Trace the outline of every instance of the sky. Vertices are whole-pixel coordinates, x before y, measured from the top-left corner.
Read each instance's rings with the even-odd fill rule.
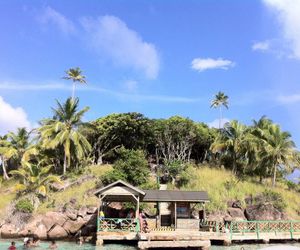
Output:
[[[140,112],[151,118],[165,118],[175,115],[179,115],[214,126],[218,126],[218,111],[210,108],[210,103],[217,91],[222,91],[229,96],[229,109],[224,111],[224,122],[235,119],[249,125],[253,119],[257,120],[264,115],[281,125],[282,129],[290,131],[296,144],[300,146],[300,73],[300,0],[247,0],[243,1],[231,0],[167,0],[163,1],[153,0],[91,0],[87,1],[81,0],[21,1],[0,1],[0,135],[20,127],[34,128],[41,119],[51,116],[51,107],[55,107],[55,100],[63,101],[71,95],[71,82],[62,79],[66,70],[72,67],[80,67],[87,78],[87,85],[76,86],[76,94],[80,99],[80,107],[89,106],[90,110],[84,118],[88,121],[111,113],[130,112]]]

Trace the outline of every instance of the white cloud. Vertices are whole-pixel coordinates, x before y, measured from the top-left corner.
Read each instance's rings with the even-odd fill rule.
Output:
[[[9,104],[9,103],[5,102],[3,98],[0,95],[0,134],[5,134],[10,131],[15,131],[19,127],[24,127],[31,128],[30,123],[28,120],[26,112],[20,107],[14,107]]]
[[[270,41],[266,40],[268,41],[264,41],[258,42],[253,43],[252,48],[252,50],[257,51],[255,50],[262,51],[266,51],[270,49]]]
[[[208,58],[194,58],[191,64],[192,68],[200,72],[203,71],[210,69],[218,69],[218,68],[226,70],[235,65],[235,63],[229,60],[224,59],[220,58],[216,59]]]
[[[291,104],[300,102],[300,94],[294,94],[290,95],[282,95],[278,96],[278,101],[283,104]]]
[[[263,0],[267,7],[274,11],[275,11],[278,21],[280,24],[282,29],[283,37],[289,45],[292,54],[291,56],[297,59],[300,59],[300,4],[300,0]]]
[[[105,53],[114,63],[131,67],[137,70],[142,70],[148,78],[153,79],[157,77],[159,69],[160,63],[158,52],[153,44],[144,41],[137,32],[127,27],[126,23],[117,17],[108,15],[106,16],[102,16],[96,19],[88,18],[83,18],[81,22],[87,34],[86,40],[102,57]]]
[[[157,95],[138,94],[132,93],[126,93],[94,86],[96,85],[89,84],[88,86],[78,86],[76,91],[86,91],[94,93],[97,92],[112,96],[118,99],[124,99],[130,101],[141,101],[139,102],[148,101],[168,102],[173,103],[192,103],[201,101],[203,99],[197,98],[193,98],[177,96]],[[66,84],[54,83],[40,84],[42,83],[36,84],[12,83],[7,82],[1,83],[0,81],[0,90],[27,91],[49,91],[53,90],[70,91],[72,86]],[[136,83],[129,83],[133,85]]]
[[[219,119],[215,119],[214,121],[208,123],[208,126],[211,128],[219,128]],[[227,118],[223,118],[222,120],[221,118],[221,128],[228,122],[229,122],[231,121]]]
[[[63,15],[57,11],[52,8],[48,6],[42,11],[41,15],[39,15],[39,19],[42,24],[48,24],[50,23],[56,26],[58,26],[56,27],[65,34],[70,34],[75,32],[76,30],[75,26],[74,26],[73,22],[68,19]]]

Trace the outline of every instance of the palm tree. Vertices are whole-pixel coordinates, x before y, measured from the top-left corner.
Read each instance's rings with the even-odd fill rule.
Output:
[[[10,159],[19,157],[18,156],[18,152],[17,149],[13,146],[11,142],[7,140],[8,135],[6,135],[1,138],[0,139],[0,158],[2,165],[3,174],[3,178],[7,180],[9,177],[7,173],[7,163]]]
[[[61,103],[57,101],[58,109],[53,109],[54,115],[52,119],[46,119],[42,121],[42,125],[39,129],[40,134],[42,142],[42,147],[49,149],[54,149],[58,147],[58,146],[62,146],[64,151],[64,155],[63,174],[65,174],[68,167],[70,167],[71,162],[72,158],[72,154],[74,154],[74,159],[81,159],[91,150],[91,146],[85,137],[80,131],[79,128],[84,126],[88,126],[88,124],[82,122],[82,118],[85,112],[89,110],[88,106],[78,112],[78,106],[79,100],[77,97],[74,101],[70,98],[68,98],[65,103],[61,104]]]
[[[228,99],[229,97],[222,92],[220,90],[215,96],[215,97],[211,102],[211,108],[219,108],[220,115],[219,120],[219,129],[221,129],[221,124],[223,117],[222,110],[222,106],[224,106],[227,110],[228,108]]]
[[[23,167],[18,170],[12,170],[10,173],[13,175],[20,177],[20,183],[19,183],[15,186],[15,190],[22,194],[27,194],[32,193],[38,196],[40,195],[45,198],[48,192],[49,186],[52,183],[62,183],[59,177],[58,176],[50,175],[49,172],[51,170],[52,166],[43,167],[23,161],[21,166]]]
[[[231,157],[232,161],[232,172],[236,175],[237,169],[238,161],[242,161],[246,162],[247,160],[248,140],[247,135],[248,135],[246,126],[235,120],[234,120],[229,123],[226,123],[222,131],[211,146],[211,148],[214,153],[221,152]]]
[[[273,176],[272,181],[272,186],[275,187],[276,183],[277,172],[279,168],[283,168],[286,170],[292,169],[297,164],[299,164],[299,154],[295,147],[295,143],[292,141],[290,133],[285,131],[281,131],[280,126],[276,124],[272,123],[272,121],[264,119],[259,122],[254,133],[259,140],[261,146],[259,150],[259,154],[260,162],[267,166],[270,172]]]
[[[74,100],[75,96],[75,92],[76,82],[83,84],[86,84],[86,78],[83,74],[82,76],[82,70],[78,67],[74,68],[70,68],[70,69],[66,71],[65,70],[66,76],[62,77],[64,78],[62,79],[71,80],[73,81],[72,94],[72,100]]]

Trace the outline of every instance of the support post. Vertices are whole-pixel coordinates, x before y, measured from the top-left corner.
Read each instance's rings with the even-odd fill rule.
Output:
[[[138,195],[137,199],[136,212],[136,219],[139,219],[139,200],[140,200]]]
[[[177,202],[175,201],[174,205],[174,209],[175,221],[175,229],[177,229]]]

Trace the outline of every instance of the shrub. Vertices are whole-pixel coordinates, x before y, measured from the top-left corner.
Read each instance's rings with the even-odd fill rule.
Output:
[[[261,196],[257,196],[255,199],[255,202],[258,203],[271,203],[274,207],[280,211],[284,211],[284,210],[287,206],[287,204],[285,203],[283,198],[281,194],[271,190],[267,190],[267,188],[262,194]]]
[[[122,148],[116,151],[119,155],[119,160],[116,161],[113,167],[113,170],[105,174],[101,179],[102,183],[106,185],[115,181],[119,179],[126,181],[133,185],[139,186],[147,182],[149,175],[150,171],[148,165],[144,152],[140,150],[133,150]]]
[[[16,204],[16,210],[20,212],[31,213],[34,211],[34,207],[30,200],[28,199],[23,199],[19,200]]]

